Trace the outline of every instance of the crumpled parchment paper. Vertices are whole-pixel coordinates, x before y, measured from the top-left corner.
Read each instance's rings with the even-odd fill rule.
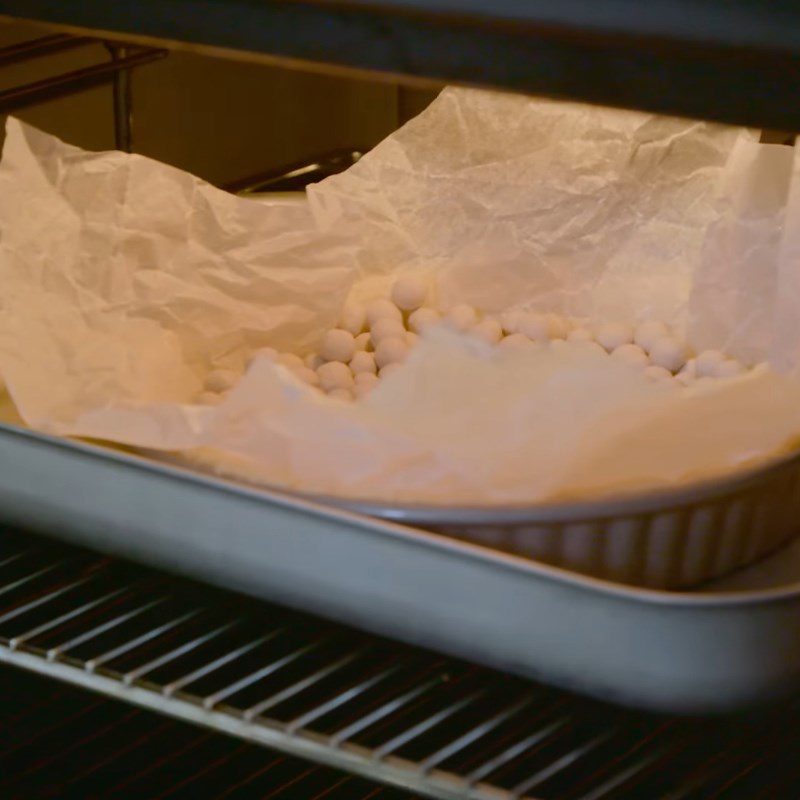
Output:
[[[210,365],[241,369],[250,351],[268,343],[303,353],[333,323],[355,275],[353,246],[334,234],[321,235],[306,206],[291,203],[265,207],[227,194],[186,173],[140,156],[115,152],[87,153],[10,118],[0,172],[0,280],[2,373],[25,419],[33,426],[64,433],[83,415],[111,407],[127,409],[186,401],[194,395]],[[166,434],[176,418],[165,409]]]
[[[447,89],[432,106],[345,172],[309,189],[309,203],[258,203],[226,194],[189,175],[139,156],[81,151],[11,119],[0,170],[0,371],[26,424],[51,433],[100,439],[167,453],[180,452],[197,464],[287,488],[375,500],[445,503],[521,503],[687,481],[756,462],[788,446],[800,429],[800,387],[793,373],[800,356],[800,185],[792,147],[759,144],[753,132],[719,125],[472,90]],[[247,356],[261,345],[308,353],[333,323],[348,293],[364,298],[384,291],[393,276],[408,271],[434,275],[440,303],[469,302],[490,313],[522,305],[602,320],[665,319],[698,347],[720,347],[752,363],[770,361],[745,377],[686,389],[649,383],[636,371],[585,348],[556,345],[532,354],[504,354],[446,330],[435,331],[367,400],[350,405],[318,396],[267,360],[256,358],[235,391],[217,408],[193,403],[207,370],[221,366],[243,371]]]

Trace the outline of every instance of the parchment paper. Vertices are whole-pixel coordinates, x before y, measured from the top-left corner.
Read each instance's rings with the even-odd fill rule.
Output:
[[[227,194],[186,173],[137,155],[83,152],[10,118],[0,172],[0,351],[0,369],[27,423],[64,434],[84,415],[111,408],[138,409],[156,404],[174,404],[194,397],[209,367],[242,368],[249,352],[266,343],[303,353],[331,326],[356,274],[352,245],[333,233],[321,235],[306,206],[288,203],[265,207]],[[165,407],[153,412],[159,421],[165,415],[160,432],[170,438],[172,424],[182,424],[181,412]]]
[[[309,204],[259,203],[226,194],[185,173],[138,156],[86,153],[11,119],[0,171],[0,371],[26,424],[59,435],[92,437],[164,452],[180,451],[193,462],[288,488],[374,499],[459,503],[524,502],[690,480],[768,458],[800,433],[800,389],[792,373],[800,356],[799,193],[793,148],[760,144],[751,130],[476,91],[448,89],[427,111],[383,142],[351,169],[309,189]],[[434,275],[440,303],[469,302],[490,313],[521,305],[603,320],[665,319],[699,347],[721,347],[750,362],[771,361],[744,378],[696,385],[691,391],[647,382],[637,371],[585,348],[557,345],[524,355],[503,354],[448,331],[436,331],[365,401],[350,405],[320,397],[267,360],[256,359],[236,390],[217,408],[193,404],[205,374],[213,366],[242,370],[248,355],[262,345],[308,353],[334,321],[349,291],[362,298],[381,291],[394,275],[410,271]]]

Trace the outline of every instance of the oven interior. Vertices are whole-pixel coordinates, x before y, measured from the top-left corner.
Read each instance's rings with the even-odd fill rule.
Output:
[[[0,721],[0,781],[4,797],[221,797],[396,798],[405,797],[564,800],[795,797],[800,791],[800,715],[796,702],[725,718],[689,718],[642,713],[604,704],[121,560],[60,543],[28,531],[4,528],[0,537],[0,692],[5,710]],[[96,114],[86,95],[102,91],[103,107],[112,110],[97,137],[122,150],[138,150],[137,118],[151,113],[133,86],[149,65],[171,58],[168,47],[45,30],[33,37],[25,28],[0,50],[0,113],[28,113],[36,123],[56,104],[74,103],[75,114]],[[435,90],[386,84],[366,90],[360,77],[337,93],[339,120],[354,106],[375,101],[381,109],[354,128],[336,122],[330,141],[305,140],[301,148],[269,153],[268,145],[245,158],[236,156],[224,172],[206,168],[208,177],[235,192],[290,192],[346,168],[387,131],[425,105]],[[750,82],[778,75],[759,107],[743,102],[699,107],[712,116],[790,130],[798,114],[776,102],[787,80],[788,50],[762,53]],[[707,85],[688,101],[680,81],[658,101],[663,110],[691,111],[710,96]],[[652,57],[625,51],[623,69],[642,68],[642,81],[631,80],[631,98],[653,77]],[[691,73],[691,47],[679,58],[668,47],[665,62],[685,81]],[[22,64],[64,58],[55,74],[21,73]],[[428,69],[436,29],[421,41],[420,71]],[[293,89],[324,94],[324,79],[300,78]],[[175,130],[158,145],[145,135],[144,147],[171,153]],[[581,93],[589,99],[609,99],[600,79]],[[496,82],[505,61],[485,66],[484,74]],[[746,61],[726,54],[738,78]],[[458,47],[466,47],[474,30],[461,30]],[[575,41],[572,46],[592,50],[599,43]],[[516,73],[505,73],[507,86],[517,87]],[[440,74],[459,70],[446,58]],[[207,139],[223,150],[227,139]]]

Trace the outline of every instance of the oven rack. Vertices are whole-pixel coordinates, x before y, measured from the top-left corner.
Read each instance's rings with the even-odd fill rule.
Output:
[[[0,114],[10,114],[41,103],[66,97],[110,83],[112,91],[116,149],[132,152],[132,93],[131,74],[134,69],[165,57],[169,52],[162,48],[146,47],[88,37],[57,33],[23,41],[0,48],[0,68],[100,44],[108,51],[110,58],[88,66],[61,73],[39,80],[0,90]]]
[[[795,757],[800,741],[800,715],[797,703],[763,715],[719,720],[669,718],[607,706],[412,647],[401,645],[272,605],[17,531],[4,528],[0,534],[0,661],[273,749],[432,798],[571,800],[733,798],[788,797],[800,794],[800,766]]]
[[[5,800],[33,800],[37,798],[88,798],[197,800],[248,800],[255,797],[272,800],[413,800],[414,795],[279,753],[217,733],[14,668],[0,666],[0,705],[4,710],[0,734],[0,795]]]

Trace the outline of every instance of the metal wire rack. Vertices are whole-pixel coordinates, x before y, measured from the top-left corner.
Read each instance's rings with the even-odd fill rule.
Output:
[[[800,766],[795,757],[800,741],[800,716],[797,706],[753,718],[719,721],[668,719],[607,706],[229,593],[16,531],[0,532],[0,660],[296,756],[434,798],[588,800],[607,798],[775,798],[800,796]]]
[[[281,800],[413,800],[413,795],[251,744],[169,718],[16,669],[0,667],[0,795],[6,800],[43,800],[47,798],[112,798],[119,800],[163,799],[178,800],[249,800],[254,797]]]
[[[135,46],[110,41],[104,42],[89,37],[64,34],[53,34],[0,48],[0,68],[97,44],[104,44],[110,56],[110,60],[0,91],[0,114],[14,113],[28,107],[108,84],[112,85],[116,148],[129,152],[132,148],[132,104],[131,73],[133,69],[163,58],[168,54],[165,49]]]

